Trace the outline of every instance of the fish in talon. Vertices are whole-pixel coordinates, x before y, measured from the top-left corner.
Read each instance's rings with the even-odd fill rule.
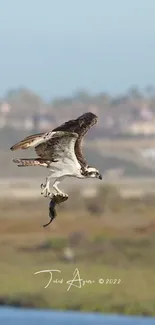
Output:
[[[49,225],[53,220],[56,216],[56,214],[57,216],[55,207],[56,205],[56,201],[54,200],[54,196],[50,201],[49,206],[49,215],[50,221],[46,224],[42,226],[45,227]]]
[[[59,204],[67,200],[68,199],[68,195],[67,194],[65,195],[56,194],[55,196],[54,194],[50,201],[49,206],[49,215],[50,221],[46,224],[42,226],[45,227],[49,225],[57,215],[56,210],[56,204]]]

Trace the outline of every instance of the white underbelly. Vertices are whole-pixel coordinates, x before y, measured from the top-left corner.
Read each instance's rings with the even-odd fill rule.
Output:
[[[80,164],[75,164],[72,160],[66,159],[66,160],[64,163],[60,162],[52,163],[50,167],[48,169],[50,170],[51,174],[51,178],[56,178],[65,176],[74,177],[83,178],[83,176],[81,174],[81,168]]]

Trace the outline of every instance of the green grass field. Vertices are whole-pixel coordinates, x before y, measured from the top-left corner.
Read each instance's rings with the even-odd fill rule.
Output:
[[[117,191],[103,188],[99,195],[97,203],[100,207],[100,213],[97,214],[90,204],[89,200],[84,204],[81,200],[81,207],[77,208],[76,203],[74,208],[64,204],[59,209],[58,216],[49,227],[43,229],[42,225],[48,221],[47,217],[48,213],[47,201],[43,199],[32,201],[9,200],[0,202],[1,211],[0,218],[1,225],[0,230],[0,303],[42,308],[66,309],[131,314],[155,315],[155,261],[154,257],[155,245],[155,197],[147,197],[143,200],[137,199],[124,200],[119,197]],[[36,271],[59,269],[61,273],[53,273],[53,279],[49,286],[45,288],[49,280],[49,273],[45,273],[34,275]],[[80,287],[71,286],[67,291],[69,285],[68,281],[73,279],[75,269],[78,269],[80,277],[83,281],[72,282]],[[68,246],[74,254],[74,258],[71,262],[64,260],[64,250]]]

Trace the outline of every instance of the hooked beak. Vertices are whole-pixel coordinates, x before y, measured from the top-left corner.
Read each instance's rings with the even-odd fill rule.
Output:
[[[98,178],[101,180],[102,180],[102,175],[100,174]]]

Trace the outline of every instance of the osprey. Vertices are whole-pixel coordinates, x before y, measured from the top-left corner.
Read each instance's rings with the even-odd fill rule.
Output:
[[[95,167],[89,166],[86,160],[83,155],[81,145],[82,140],[84,136],[87,132],[90,127],[97,123],[97,116],[90,112],[88,112],[74,120],[70,120],[49,132],[31,135],[25,138],[25,139],[14,145],[10,149],[12,150],[34,148],[39,158],[19,159],[13,159],[13,162],[17,163],[19,167],[28,166],[42,166],[47,168],[50,172],[49,176],[46,179],[46,183],[41,185],[41,193],[46,197],[51,196],[50,187],[50,183],[51,179],[55,179],[53,184],[53,188],[56,192],[56,195],[69,198],[69,197],[58,188],[58,184],[66,177],[76,177],[81,179],[88,178],[95,178],[102,179],[102,175],[100,173]]]

